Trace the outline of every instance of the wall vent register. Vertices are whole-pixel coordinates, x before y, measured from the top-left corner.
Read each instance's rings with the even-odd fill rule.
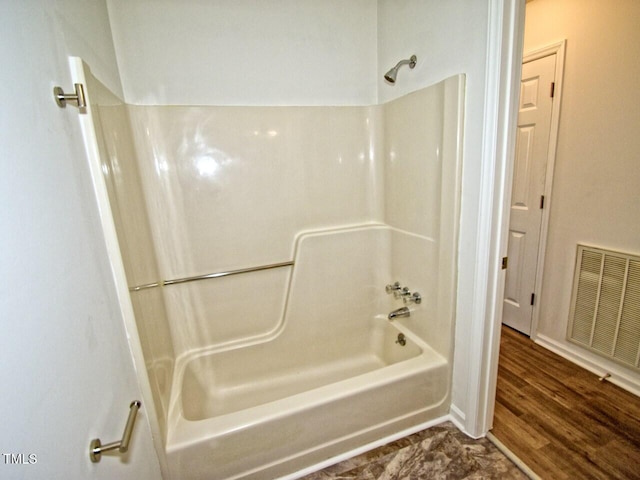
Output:
[[[567,337],[568,340],[610,359],[630,367],[640,370],[640,257],[625,253],[578,245],[576,264]]]

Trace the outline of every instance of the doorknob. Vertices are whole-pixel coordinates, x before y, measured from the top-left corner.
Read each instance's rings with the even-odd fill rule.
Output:
[[[90,448],[89,455],[92,462],[96,463],[100,461],[102,453],[117,449],[121,453],[127,453],[131,436],[134,426],[138,410],[141,406],[141,401],[135,400],[130,405],[130,411],[121,440],[102,445],[99,438],[93,439],[90,443]]]

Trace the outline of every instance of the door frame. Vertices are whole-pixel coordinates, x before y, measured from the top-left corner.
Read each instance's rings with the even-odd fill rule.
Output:
[[[524,31],[525,0],[488,0],[487,50],[486,59],[484,106],[485,110],[482,130],[483,146],[481,154],[482,171],[480,181],[480,192],[475,257],[476,261],[471,319],[464,335],[472,339],[464,356],[466,371],[458,374],[454,361],[453,376],[463,375],[460,398],[456,398],[454,385],[453,401],[450,410],[451,419],[469,436],[476,438],[486,435],[492,424],[497,378],[500,331],[504,293],[505,270],[500,267],[502,258],[507,254],[509,215],[508,209],[511,195],[513,152],[515,148],[515,141],[521,73]]]
[[[531,321],[530,339],[536,340],[540,311],[540,301],[543,284],[544,265],[552,200],[552,188],[554,173],[559,129],[560,109],[563,87],[564,64],[566,44],[566,39],[529,52],[524,52],[522,64],[552,55],[556,55],[554,80],[555,84],[551,115],[551,120],[544,183],[544,200],[538,246],[538,251],[534,289],[538,300],[534,302]]]
[[[486,435],[492,426],[495,401],[499,354],[500,331],[504,298],[505,270],[500,268],[501,259],[507,255],[507,236],[509,225],[508,211],[511,194],[515,140],[524,45],[525,0],[489,0],[488,34],[484,134],[486,148],[482,154],[483,164],[487,167],[481,180],[481,201],[477,230],[480,241],[476,249],[478,262],[473,303],[473,321],[468,335],[477,340],[472,343],[466,359],[469,363],[469,369],[466,375],[466,391],[459,400],[465,403],[463,409],[452,403],[450,412],[452,420],[469,435],[476,438]],[[564,40],[557,47],[558,53],[556,75],[564,69]],[[535,55],[549,54],[546,47],[526,54]],[[544,247],[546,242],[548,215],[548,208],[545,214]],[[555,153],[558,138],[555,134],[551,150]],[[558,96],[562,91],[562,80],[556,83]],[[551,186],[545,181],[545,193],[550,194]],[[552,128],[557,132],[558,113]],[[554,103],[559,110],[560,101]]]

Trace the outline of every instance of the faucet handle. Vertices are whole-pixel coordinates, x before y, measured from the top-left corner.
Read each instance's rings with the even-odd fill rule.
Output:
[[[408,294],[407,295],[403,295],[403,302],[406,304],[414,303],[416,304],[420,304],[422,300],[422,299],[421,295],[417,292],[413,292],[413,294],[407,292]]]
[[[401,290],[401,287],[399,282],[394,282],[396,283],[386,285],[385,290],[387,294],[394,293],[394,295],[396,291]]]
[[[411,292],[410,292],[408,287],[402,287],[402,288],[393,292],[394,294],[394,298],[398,299],[401,298],[406,298],[406,297],[411,295]]]

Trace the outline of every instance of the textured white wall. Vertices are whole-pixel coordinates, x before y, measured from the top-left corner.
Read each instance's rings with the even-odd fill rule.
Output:
[[[0,457],[0,478],[123,478],[159,478],[160,473],[143,408],[132,439],[128,464],[112,458],[104,459],[100,465],[89,463],[88,446],[94,436],[110,442],[120,437],[130,401],[140,395],[116,296],[83,145],[77,109],[71,106],[61,110],[53,101],[52,86],[72,87],[67,55],[80,54],[98,69],[116,92],[120,87],[109,31],[105,2],[32,0],[0,2],[0,84],[0,171],[0,273],[4,280],[0,289],[0,364],[2,368],[0,407],[3,413],[0,441],[3,453],[35,455],[36,464],[9,464],[4,456]]]
[[[562,102],[547,247],[538,332],[599,362],[599,358],[565,341],[570,304],[577,242],[640,254],[640,170],[638,162],[640,117],[640,90],[636,87],[640,74],[640,30],[637,25],[640,14],[640,2],[633,0],[602,2],[595,0],[537,0],[527,4],[525,36],[525,53],[567,38]]]
[[[134,0],[108,0],[110,19],[127,103],[142,105],[364,105],[376,103],[376,0],[283,0],[273,1],[249,0],[173,1]]]

